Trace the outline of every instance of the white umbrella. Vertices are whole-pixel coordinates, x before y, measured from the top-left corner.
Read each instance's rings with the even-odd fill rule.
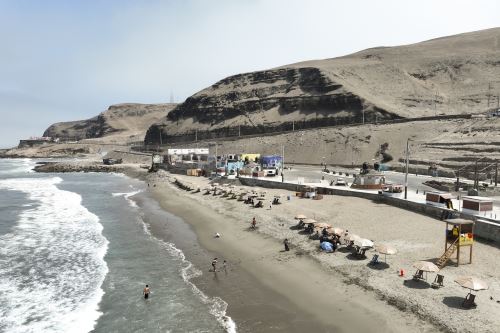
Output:
[[[375,246],[375,248],[379,253],[384,254],[384,262],[386,262],[386,256],[388,255],[392,255],[397,253],[397,249],[394,247],[389,245],[383,244],[379,244]]]
[[[486,282],[478,278],[471,276],[463,276],[453,280],[461,286],[468,289],[476,291],[481,290],[485,290],[489,288],[489,287]]]
[[[305,219],[304,222],[306,224],[313,224],[317,222],[315,219],[309,218],[307,219]]]
[[[369,248],[373,247],[374,243],[371,240],[362,238],[357,238],[354,240],[354,244],[362,248]]]
[[[440,270],[439,267],[434,264],[434,263],[426,261],[418,261],[413,264],[413,267],[426,272],[437,272]]]
[[[295,220],[296,219],[302,220],[307,218],[307,216],[303,214],[299,214],[295,216]]]

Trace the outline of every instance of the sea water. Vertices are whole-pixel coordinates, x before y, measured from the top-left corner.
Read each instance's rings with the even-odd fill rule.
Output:
[[[144,218],[145,214],[132,198],[146,189],[144,183],[118,174],[77,173],[63,174],[40,174],[30,171],[36,162],[28,159],[0,159],[0,332],[230,332],[235,330],[235,324],[225,314],[227,304],[220,298],[207,296],[190,281],[201,273],[174,244],[153,237]],[[141,296],[146,283],[150,285],[152,292],[148,301]]]

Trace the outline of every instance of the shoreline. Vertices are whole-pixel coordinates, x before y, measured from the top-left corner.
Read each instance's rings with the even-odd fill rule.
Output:
[[[500,294],[493,288],[480,294],[481,309],[467,312],[459,307],[465,291],[452,282],[455,275],[475,272],[495,285],[494,278],[500,276],[500,270],[490,265],[500,253],[497,247],[477,242],[475,256],[482,257],[475,265],[445,268],[446,288],[435,290],[406,285],[408,277],[400,278],[390,271],[404,267],[407,272],[412,261],[429,260],[442,252],[442,222],[397,208],[375,203],[365,199],[327,196],[318,210],[317,202],[294,199],[293,206],[281,205],[271,212],[266,209],[248,211],[249,207],[238,202],[184,191],[173,184],[173,179],[194,183],[203,188],[209,181],[205,179],[170,174],[163,172],[150,174],[136,165],[122,165],[120,172],[143,181],[156,182],[158,186],[150,189],[163,209],[180,217],[193,228],[202,247],[215,256],[224,254],[261,285],[286,299],[288,304],[331,329],[355,331],[351,322],[366,330],[357,313],[374,316],[368,322],[368,330],[378,332],[373,328],[382,327],[381,332],[400,331],[403,326],[405,331],[491,332],[499,323],[495,315],[500,307],[486,298],[500,300]],[[323,220],[339,220],[341,224],[333,222],[335,226],[345,227],[349,224],[349,229],[366,237],[372,233],[375,240],[391,243],[403,251],[389,258],[391,267],[388,271],[367,269],[366,263],[343,259],[343,253],[325,254],[319,252],[314,242],[279,225],[291,226],[291,221],[278,216],[284,213],[289,216],[291,208]],[[295,255],[283,258],[281,251],[281,234],[291,237]],[[239,324],[246,314],[233,313],[234,305],[240,299],[228,297],[228,314]],[[259,231],[250,233],[246,229],[253,213],[266,224],[259,224]],[[201,283],[203,291],[213,296],[206,273],[195,284]],[[367,205],[366,209],[345,214],[345,207]],[[221,232],[222,238],[214,242],[213,232]],[[351,305],[352,298],[362,300],[360,304]],[[361,223],[365,218],[374,219],[371,224]],[[269,190],[271,194],[288,192],[283,190]],[[376,228],[379,224],[387,230],[381,233]],[[340,302],[338,314],[333,308]],[[300,272],[298,278],[289,272]],[[325,285],[329,294],[325,297]],[[401,225],[400,219],[407,221]],[[288,269],[280,269],[283,264]],[[340,301],[345,296],[348,301]],[[349,313],[354,315],[348,319]]]
[[[286,299],[288,303],[310,318],[314,318],[313,322],[320,323],[320,331],[345,332],[349,331],[398,332],[403,325],[407,332],[437,331],[436,327],[399,310],[389,305],[367,288],[361,288],[353,282],[346,283],[342,274],[326,269],[313,258],[294,247],[290,253],[283,253],[281,241],[256,232],[251,232],[243,225],[232,219],[204,207],[194,208],[198,205],[194,199],[185,197],[182,192],[171,184],[163,183],[158,185],[152,190],[153,196],[160,204],[163,209],[180,217],[193,228],[202,247],[220,257],[224,255],[232,262],[237,262],[240,269],[251,275],[258,282]],[[228,313],[237,323],[244,319],[244,315],[232,313],[232,300],[228,300]],[[214,232],[220,232],[222,236],[219,240],[213,238]],[[310,325],[294,331],[301,332],[304,328],[313,329]],[[209,278],[207,271],[203,278]]]

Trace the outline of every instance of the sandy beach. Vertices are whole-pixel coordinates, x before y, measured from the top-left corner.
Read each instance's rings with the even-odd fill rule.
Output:
[[[243,271],[284,299],[302,314],[330,330],[339,331],[363,331],[392,332],[408,331],[493,332],[500,326],[500,321],[495,315],[500,308],[500,295],[498,286],[499,268],[491,264],[499,253],[498,247],[478,242],[474,244],[474,261],[472,265],[449,265],[440,272],[445,275],[444,287],[438,290],[429,288],[435,274],[429,274],[428,282],[415,283],[410,279],[414,271],[411,264],[419,260],[432,260],[442,255],[444,240],[444,225],[441,221],[400,209],[358,198],[327,196],[317,201],[293,198],[280,205],[256,209],[237,201],[222,197],[184,191],[172,184],[173,178],[202,188],[208,183],[208,179],[160,173],[149,177],[148,181],[157,185],[150,189],[163,208],[182,218],[193,227],[202,246],[216,256],[227,259],[234,271]],[[400,253],[387,258],[388,266],[382,265],[375,269],[367,264],[375,251],[368,252],[366,260],[354,260],[347,252],[325,253],[319,251],[318,243],[292,227],[297,223],[293,218],[298,213],[303,213],[319,221],[326,222],[375,241],[395,246]],[[489,290],[479,292],[477,297],[478,309],[462,310],[460,304],[467,291],[452,281],[460,275],[474,275],[482,278],[490,284]],[[229,313],[237,322],[245,321],[248,314],[238,312],[228,297]],[[238,283],[230,278],[210,287],[214,294],[224,294],[225,283]],[[258,231],[249,231],[249,224],[253,215],[258,220]],[[290,252],[284,252],[282,242],[287,237],[293,246]],[[282,190],[267,190],[267,197],[277,194],[295,195]],[[397,276],[400,269],[405,269],[406,277]],[[222,235],[218,240],[212,236],[217,232]],[[240,310],[247,308],[244,301],[240,306]],[[209,278],[207,261],[207,271],[203,278]]]

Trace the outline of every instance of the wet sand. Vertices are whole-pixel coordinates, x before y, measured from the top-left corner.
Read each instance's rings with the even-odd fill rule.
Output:
[[[356,286],[343,283],[343,277],[336,272],[324,267],[311,257],[294,248],[288,252],[284,252],[283,246],[279,240],[250,230],[247,226],[215,211],[202,206],[194,199],[180,195],[179,189],[164,181],[150,190],[153,196],[165,210],[181,218],[191,226],[196,235],[196,239],[184,233],[172,237],[172,231],[168,231],[164,220],[151,224],[152,230],[157,237],[168,239],[185,251],[189,259],[199,267],[204,268],[203,276],[193,280],[203,291],[212,296],[219,296],[229,303],[228,313],[237,323],[239,332],[265,332],[272,331],[303,332],[309,330],[320,332],[358,332],[362,331],[379,332],[411,332],[436,331],[435,327],[398,310],[379,299],[375,294]],[[209,273],[211,257],[218,257],[221,263],[225,258],[228,262],[228,272]],[[218,231],[223,237],[217,239],[212,236]],[[197,243],[204,249],[198,248]]]

